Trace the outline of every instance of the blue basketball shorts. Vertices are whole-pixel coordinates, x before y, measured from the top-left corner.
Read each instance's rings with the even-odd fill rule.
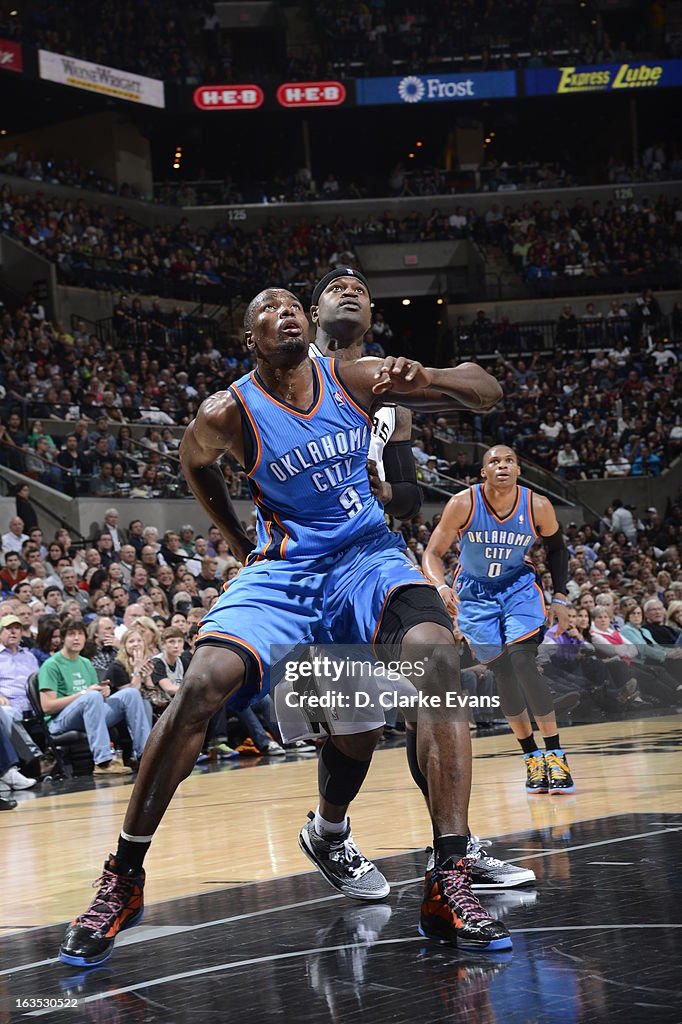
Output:
[[[459,572],[454,583],[454,592],[457,605],[457,624],[478,660],[483,663],[492,661],[502,653],[506,646],[529,638],[540,630],[546,619],[546,608],[543,594],[534,573],[526,571],[507,582],[500,580],[496,585],[478,580]]]
[[[312,643],[373,644],[379,632],[384,611],[392,594],[407,585],[429,585],[420,571],[404,554],[404,542],[400,536],[383,530],[331,555],[298,560],[260,560],[246,566],[230,584],[200,623],[197,645],[222,643],[249,654],[257,665],[259,678],[243,687],[227,705],[240,710],[270,691],[274,656],[278,664],[283,650],[294,653]],[[279,680],[275,670],[272,686]]]

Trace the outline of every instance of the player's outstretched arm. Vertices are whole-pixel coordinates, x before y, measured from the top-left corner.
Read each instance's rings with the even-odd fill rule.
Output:
[[[401,357],[388,356],[382,359],[368,357],[349,363],[337,364],[337,371],[351,392],[369,408],[376,407],[383,397],[392,403],[419,411],[449,411],[454,408],[482,412],[492,409],[504,394],[497,380],[475,363],[467,362],[454,367],[439,368],[427,368],[417,361]]]
[[[548,615],[548,622],[551,627],[556,620],[563,632],[568,626],[568,608],[569,602],[566,595],[568,575],[568,551],[552,503],[543,496],[533,493],[531,497],[533,516],[536,527],[548,550],[548,568],[552,578],[553,596]]]
[[[231,501],[222,472],[217,464],[219,459],[227,453],[232,454],[243,466],[243,444],[241,422],[235,400],[229,392],[223,392],[209,398],[202,404],[196,417],[188,426],[184,434],[180,448],[180,459],[183,472],[194,494],[212,522],[218,527],[234,555],[243,563],[254,546],[247,536]]]
[[[422,568],[427,577],[437,588],[449,612],[456,617],[456,603],[452,589],[445,582],[444,556],[456,540],[461,528],[469,517],[471,505],[471,492],[467,490],[455,495],[448,501],[440,521],[430,538],[422,560]]]

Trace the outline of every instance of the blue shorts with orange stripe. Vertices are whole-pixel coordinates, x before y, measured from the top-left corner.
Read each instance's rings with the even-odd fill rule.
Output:
[[[309,644],[372,644],[379,633],[383,613],[391,595],[407,585],[429,585],[417,567],[405,556],[403,538],[384,529],[332,555],[293,560],[260,560],[246,566],[224,592],[201,622],[197,643],[223,643],[251,654],[258,667],[260,679],[252,685],[243,687],[227,705],[239,710],[262,697],[278,680],[277,664],[281,667],[283,651],[292,652]],[[277,662],[273,666],[273,648]]]
[[[540,631],[546,619],[546,609],[543,594],[536,580],[535,573],[524,567],[510,579],[501,579],[495,582],[483,581],[467,576],[462,572],[457,575],[454,585],[454,593],[458,608],[457,615],[457,624],[478,660],[483,663],[492,661],[503,653],[506,646],[529,638]]]

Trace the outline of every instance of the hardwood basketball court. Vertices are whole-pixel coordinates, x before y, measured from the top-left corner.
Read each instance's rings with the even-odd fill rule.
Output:
[[[394,890],[385,904],[358,906],[337,895],[310,867],[297,846],[297,833],[316,795],[316,756],[195,771],[175,796],[147,859],[146,917],[142,924],[119,938],[113,957],[102,968],[79,972],[56,962],[63,924],[89,904],[92,883],[118,834],[131,784],[77,780],[19,794],[20,807],[0,816],[2,879],[0,995],[4,1021],[40,1014],[51,1019],[91,1020],[190,1021],[218,1012],[229,1021],[251,1011],[261,1019],[353,1020],[361,1009],[381,1021],[560,1021],[680,1021],[679,945],[682,914],[679,865],[682,859],[682,716],[673,716],[581,726],[562,730],[578,791],[566,796],[525,796],[523,762],[511,735],[476,738],[470,828],[482,837],[495,838],[494,854],[534,868],[538,880],[534,889],[486,895],[482,902],[511,929],[515,947],[510,955],[466,955],[426,943],[417,933],[420,885],[430,833],[422,797],[411,782],[402,746],[378,750],[361,795],[351,808],[354,835],[365,855],[378,859]],[[54,1001],[79,1000],[62,1011]],[[18,1007],[19,997],[38,1001]]]

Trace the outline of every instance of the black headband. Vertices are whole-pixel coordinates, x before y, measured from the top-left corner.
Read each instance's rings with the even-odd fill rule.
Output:
[[[312,296],[312,305],[317,307],[321,295],[331,282],[340,277],[356,277],[367,289],[369,295],[370,291],[368,281],[362,272],[356,269],[345,267],[341,267],[330,271],[315,285]]]

